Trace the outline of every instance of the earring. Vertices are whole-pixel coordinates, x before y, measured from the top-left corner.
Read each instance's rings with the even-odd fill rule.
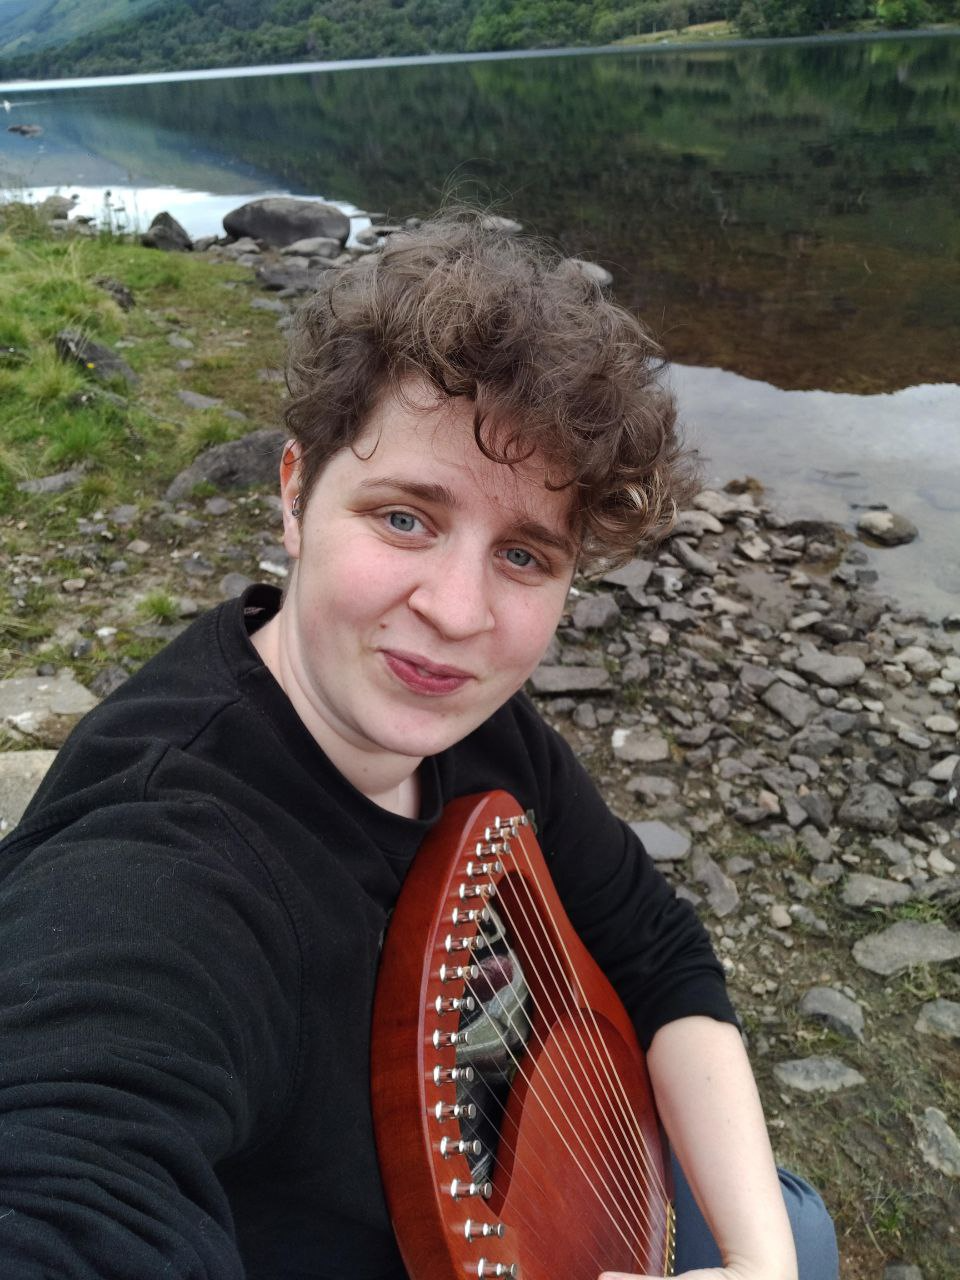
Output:
[[[301,495],[298,493],[291,506],[291,514],[294,519],[301,520],[302,514]]]

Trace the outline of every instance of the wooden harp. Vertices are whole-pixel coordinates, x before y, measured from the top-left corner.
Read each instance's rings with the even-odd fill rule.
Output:
[[[450,804],[414,859],[387,932],[376,993],[372,1037],[372,1103],[378,1153],[388,1205],[405,1266],[412,1280],[460,1280],[498,1276],[530,1280],[593,1280],[604,1270],[672,1275],[674,1233],[669,1161],[641,1048],[624,1007],[574,931],[561,906],[528,818],[509,794],[499,791],[460,799]]]

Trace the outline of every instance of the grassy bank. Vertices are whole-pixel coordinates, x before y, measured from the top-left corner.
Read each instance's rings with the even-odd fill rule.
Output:
[[[103,513],[128,503],[149,514],[173,477],[205,447],[278,421],[279,389],[262,372],[277,367],[283,349],[274,314],[251,308],[254,289],[249,269],[214,263],[200,255],[162,253],[112,235],[56,235],[28,205],[0,205],[0,519],[0,555],[16,571],[0,585],[0,677],[33,668],[40,648],[56,634],[62,607],[69,604],[74,631],[100,621],[105,600],[132,589],[122,577],[111,577],[111,562],[128,554],[118,530],[83,532]],[[95,370],[65,362],[56,352],[55,335],[69,327],[114,350],[126,360],[139,381],[133,388],[122,379],[103,385]],[[142,579],[133,585],[139,597],[166,591],[163,566],[136,560]],[[82,474],[59,492],[24,492],[21,483],[76,468]],[[177,395],[184,388],[223,400],[231,412],[188,410]],[[117,281],[133,293],[134,306],[124,311],[109,289]],[[115,652],[146,656],[142,638],[132,635],[126,650],[122,635]],[[62,582],[83,580],[91,589],[65,596]],[[161,561],[176,551],[176,538],[163,537]],[[11,591],[20,568],[21,591]]]

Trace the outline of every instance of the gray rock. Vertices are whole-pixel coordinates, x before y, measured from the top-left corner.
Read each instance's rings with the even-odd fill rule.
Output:
[[[630,827],[640,839],[651,858],[655,861],[678,861],[687,857],[690,851],[691,839],[687,834],[671,827],[660,821],[642,821],[630,823]]]
[[[296,265],[292,262],[286,265],[257,267],[255,273],[257,280],[263,289],[274,292],[284,292],[288,294],[305,294],[315,292],[325,271]]]
[[[53,677],[16,677],[0,681],[0,721],[15,732],[37,738],[51,745],[60,745],[77,720],[96,705],[97,699],[66,670]]]
[[[139,383],[139,378],[125,361],[110,348],[93,341],[80,330],[68,328],[60,331],[55,338],[56,352],[64,362],[73,362],[87,374],[103,384],[119,380],[133,388]]]
[[[19,482],[16,487],[18,491],[31,494],[54,494],[62,492],[76,484],[83,478],[86,468],[81,465],[62,472]]]
[[[817,986],[807,991],[800,1003],[800,1012],[805,1017],[820,1021],[843,1035],[862,1041],[864,1026],[864,1017],[861,1005],[833,987]]]
[[[223,403],[222,399],[209,396],[186,389],[180,389],[177,393],[178,399],[187,407],[193,410],[202,411],[222,407]]]
[[[740,683],[753,694],[760,694],[770,687],[777,679],[776,671],[747,662],[741,666],[738,676]]]
[[[156,215],[147,231],[141,237],[141,242],[144,246],[170,252],[192,251],[194,242],[180,223],[167,212],[162,211]]]
[[[612,593],[599,593],[601,594],[583,596],[577,603],[573,613],[573,623],[579,630],[606,630],[614,627],[622,615]]]
[[[0,753],[0,835],[4,835],[17,825],[40,783],[56,757],[56,752],[51,750],[31,750],[27,751],[13,751]]]
[[[652,562],[641,559],[634,559],[626,564],[603,575],[602,581],[607,584],[629,590],[643,591],[655,567]]]
[[[612,736],[612,745],[615,756],[620,760],[630,763],[642,763],[647,764],[670,759],[670,746],[666,738],[661,733],[635,728],[629,729],[615,729]]]
[[[249,202],[229,212],[222,220],[227,234],[239,237],[250,236],[278,249],[307,238],[319,237],[335,240],[342,247],[350,234],[350,220],[341,210],[325,203],[289,197],[270,197]]]
[[[915,1029],[920,1033],[932,1035],[960,1045],[960,1003],[941,998],[924,1004],[916,1020]]]
[[[818,863],[826,863],[830,861],[833,855],[833,848],[829,841],[814,826],[803,826],[798,833],[798,839],[812,859]]]
[[[697,510],[706,512],[725,524],[735,520],[738,515],[743,514],[756,515],[756,508],[750,495],[731,496],[714,490],[704,489],[697,493],[693,500],[693,505]]]
[[[894,546],[912,542],[918,535],[918,528],[905,517],[889,511],[869,511],[860,516],[857,522],[858,531],[874,541],[886,546]]]
[[[596,691],[608,688],[610,684],[610,676],[606,668],[568,665],[552,665],[542,664],[533,673],[530,679],[533,688],[537,693],[546,694],[575,693]]]
[[[691,510],[680,511],[675,521],[672,532],[677,536],[701,538],[707,533],[722,534],[724,530],[722,523],[714,516],[705,511]]]
[[[107,697],[123,684],[125,683],[129,676],[129,672],[122,667],[114,664],[103,668],[91,679],[89,686],[90,690],[97,698],[102,699]]]
[[[841,688],[854,684],[865,674],[866,668],[865,664],[859,657],[829,654],[817,649],[805,648],[794,665],[797,671],[823,685],[835,688]]]
[[[950,1177],[960,1178],[960,1140],[949,1124],[946,1115],[937,1108],[930,1107],[925,1110],[922,1118],[916,1122],[919,1149],[927,1164]]]
[[[833,821],[833,806],[830,798],[825,792],[816,790],[798,797],[797,802],[805,815],[809,817],[818,830],[825,834],[829,829]]]
[[[853,873],[848,878],[842,893],[842,900],[846,906],[857,907],[877,905],[887,907],[903,903],[911,899],[913,892],[910,886],[887,879],[867,874]]]
[[[641,775],[631,778],[627,783],[627,789],[630,793],[638,795],[643,803],[652,806],[665,801],[669,802],[678,795],[679,787],[672,779],[657,775]]]
[[[762,693],[761,698],[764,704],[783,718],[795,729],[802,729],[819,709],[815,700],[799,690],[793,689],[779,680]]]
[[[333,259],[338,256],[342,248],[341,242],[336,239],[320,236],[315,236],[296,241],[282,248],[280,252],[282,256],[295,255],[302,255],[308,257],[317,257]]]
[[[735,883],[723,870],[715,860],[702,850],[696,850],[693,855],[691,866],[692,878],[705,889],[710,909],[720,918],[730,915],[739,905],[740,895]]]
[[[670,548],[682,565],[693,572],[703,576],[714,577],[719,571],[719,565],[690,546],[683,538],[675,537],[670,544]]]
[[[253,485],[275,485],[278,481],[280,452],[285,439],[284,433],[278,429],[262,428],[236,440],[213,446],[200,454],[193,463],[176,477],[166,491],[167,500],[173,502],[189,497],[196,486],[203,483],[210,484],[221,490],[242,488]]]
[[[869,783],[851,788],[839,811],[838,820],[842,825],[859,830],[889,835],[896,831],[900,821],[900,808],[894,795],[882,783]]]
[[[882,976],[893,976],[919,964],[946,962],[960,957],[960,933],[939,924],[932,924],[915,921],[900,921],[885,929],[858,940],[853,947],[853,957],[861,967]]]
[[[838,1059],[828,1056],[812,1056],[807,1058],[790,1060],[774,1065],[774,1077],[784,1086],[808,1093],[819,1092],[833,1092],[857,1086],[866,1082],[861,1074]]]

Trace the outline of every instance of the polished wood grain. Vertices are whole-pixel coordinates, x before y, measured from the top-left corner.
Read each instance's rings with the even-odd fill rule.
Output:
[[[513,1266],[521,1280],[594,1280],[602,1269],[668,1275],[672,1242],[668,1162],[641,1049],[627,1013],[567,920],[530,825],[518,825],[503,854],[476,853],[498,843],[495,820],[523,819],[518,803],[503,791],[453,801],[416,856],[387,931],[376,995],[372,1037],[372,1106],[385,1190],[401,1253],[412,1280],[454,1280],[495,1274]],[[465,995],[464,979],[440,981],[441,966],[470,965],[470,951],[448,951],[447,938],[473,940],[478,925],[451,922],[453,910],[482,906],[483,899],[460,897],[460,886],[496,885],[495,907],[510,924],[511,941],[535,1004],[531,1035],[507,1102],[490,1196],[453,1197],[451,1183],[470,1184],[470,1170],[465,1155],[442,1156],[440,1140],[460,1138],[459,1120],[435,1115],[436,1107],[456,1104],[456,1085],[435,1083],[433,1069],[454,1067],[456,1047],[433,1042],[460,1027],[457,1012],[438,1014],[435,1000]],[[498,859],[503,867],[482,876],[468,876],[467,864]],[[464,1230],[468,1218],[476,1225],[472,1241]],[[478,1236],[483,1224],[503,1235]]]

